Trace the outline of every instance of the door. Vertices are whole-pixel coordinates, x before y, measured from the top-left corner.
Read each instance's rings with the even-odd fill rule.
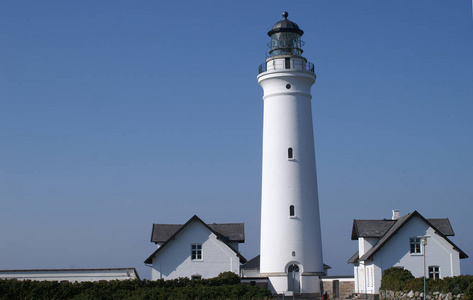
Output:
[[[333,287],[332,292],[333,298],[339,298],[339,280],[334,280],[333,283]]]
[[[288,267],[288,291],[292,291],[295,293],[300,293],[300,269],[298,265],[294,264],[293,264]]]

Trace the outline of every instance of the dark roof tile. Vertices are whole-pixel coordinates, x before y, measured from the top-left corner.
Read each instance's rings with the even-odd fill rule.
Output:
[[[228,241],[233,242],[239,242],[241,243],[245,241],[244,227],[244,223],[229,223],[217,224],[205,224],[208,226],[214,231],[218,233]],[[180,224],[153,224],[151,242],[158,243],[164,243],[180,229],[184,225]]]
[[[440,219],[427,219],[430,223],[444,235],[447,236],[453,236],[455,235],[452,227],[450,223],[448,218],[444,218]]]
[[[358,239],[358,237],[371,238],[380,238],[386,234],[386,233],[392,226],[397,221],[393,220],[389,220],[383,219],[385,220],[354,220],[352,234],[352,240]]]
[[[348,260],[348,263],[352,263],[353,264],[357,262],[358,262],[359,258],[359,251],[355,251],[357,252]]]
[[[380,220],[354,220],[353,224],[352,235],[352,240],[356,240],[360,237],[369,238],[382,238],[391,228],[397,221],[401,219],[402,217],[397,220],[384,219]],[[440,233],[446,236],[453,236],[454,234],[453,230],[447,217],[439,219],[427,219]]]

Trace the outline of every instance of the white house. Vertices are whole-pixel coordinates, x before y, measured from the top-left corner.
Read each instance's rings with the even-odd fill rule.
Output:
[[[352,240],[358,240],[358,252],[353,255],[348,262],[354,265],[355,287],[355,293],[378,294],[381,282],[382,273],[386,268],[397,267],[407,269],[416,277],[424,277],[424,270],[427,278],[441,278],[460,275],[460,259],[469,257],[447,237],[455,235],[448,218],[438,219],[426,219],[416,211],[400,217],[399,210],[393,210],[393,219],[369,220],[353,220]]]
[[[173,279],[181,277],[187,277],[193,279],[208,278],[217,277],[221,272],[229,271],[239,274],[240,270],[240,264],[247,261],[238,251],[238,244],[244,242],[244,223],[206,224],[200,218],[195,215],[183,225],[169,224],[153,224],[151,242],[157,243],[158,247],[145,261],[152,269],[152,280],[163,279]]]
[[[140,279],[135,268],[102,268],[100,269],[36,269],[14,270],[0,270],[0,279],[34,280],[37,281],[58,281],[81,282],[87,281],[88,282],[119,280],[127,280]]]

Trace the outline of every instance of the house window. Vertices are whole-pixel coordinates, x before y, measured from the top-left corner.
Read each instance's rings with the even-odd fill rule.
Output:
[[[428,268],[429,274],[429,278],[432,279],[438,279],[440,278],[439,267],[440,266],[429,266]]]
[[[413,254],[418,254],[422,253],[421,250],[421,238],[419,238],[415,237],[417,238],[410,238],[410,253]]]
[[[191,259],[194,260],[202,260],[202,245],[200,244],[192,244],[191,249]]]
[[[193,280],[198,280],[202,279],[202,276],[200,275],[192,275],[191,278]]]
[[[290,217],[294,217],[295,215],[295,210],[294,205],[290,205],[289,209],[290,215]]]
[[[291,159],[289,160],[293,159],[293,149],[292,148],[288,148],[288,159]]]

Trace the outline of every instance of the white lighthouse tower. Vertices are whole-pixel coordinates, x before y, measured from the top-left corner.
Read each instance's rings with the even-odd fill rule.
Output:
[[[264,117],[263,140],[261,236],[260,275],[269,278],[269,288],[275,293],[303,294],[309,296],[320,295],[320,276],[324,275],[315,158],[311,100],[310,90],[315,81],[314,65],[302,57],[301,40],[303,33],[297,24],[287,19],[289,13],[283,12],[284,19],[276,23],[268,33],[271,38],[269,56],[259,69],[258,82],[264,90]]]

